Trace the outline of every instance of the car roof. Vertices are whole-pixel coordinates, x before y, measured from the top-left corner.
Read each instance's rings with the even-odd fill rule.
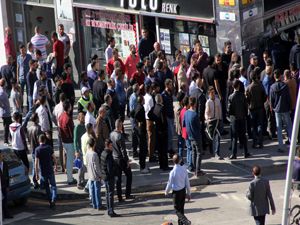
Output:
[[[11,150],[11,147],[6,146],[2,145],[0,145],[0,151]]]

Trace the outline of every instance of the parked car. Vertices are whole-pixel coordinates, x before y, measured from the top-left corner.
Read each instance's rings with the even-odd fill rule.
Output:
[[[22,205],[26,204],[26,203],[31,191],[31,186],[30,181],[27,170],[23,163],[17,156],[14,152],[13,150],[8,147],[6,147],[0,146],[0,150],[4,157],[4,161],[7,163],[9,171],[9,183],[8,201],[12,201],[17,205]]]

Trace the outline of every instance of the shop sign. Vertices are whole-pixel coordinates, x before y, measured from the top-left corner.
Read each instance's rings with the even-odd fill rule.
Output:
[[[163,0],[120,0],[120,7],[123,8],[128,9],[128,8],[136,10],[141,10],[155,12],[159,13],[174,14],[179,14],[179,5],[174,3],[165,3],[161,1]]]
[[[100,28],[115,30],[122,31],[122,30],[127,31],[134,31],[134,27],[131,23],[129,15],[114,13],[110,12],[110,13],[99,11],[87,10],[83,10],[82,13],[82,25],[84,26]]]
[[[242,5],[246,5],[251,4],[255,2],[255,0],[242,0]]]
[[[227,12],[220,12],[220,20],[233,21],[233,22],[236,21],[236,17],[235,13]]]
[[[246,20],[255,16],[258,14],[258,8],[256,7],[254,8],[253,8],[244,12],[243,13],[243,20]]]
[[[266,28],[270,26],[273,27],[271,28],[277,30],[280,29],[285,29],[285,27],[289,26],[293,26],[293,24],[297,24],[300,23],[300,5],[295,7],[294,7],[289,10],[279,13],[273,17],[267,20],[265,20],[265,26]]]
[[[235,0],[219,0],[219,5],[224,6],[235,6]]]

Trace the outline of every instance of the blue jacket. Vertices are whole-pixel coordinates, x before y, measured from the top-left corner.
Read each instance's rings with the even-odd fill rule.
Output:
[[[191,110],[187,110],[184,115],[183,123],[183,127],[186,127],[187,135],[188,136],[190,140],[199,141],[201,141],[201,127],[199,118],[196,112]]]
[[[270,91],[270,96],[271,106],[276,113],[282,113],[289,112],[291,107],[291,102],[289,90],[287,85],[284,83],[280,81],[277,81],[271,86]]]

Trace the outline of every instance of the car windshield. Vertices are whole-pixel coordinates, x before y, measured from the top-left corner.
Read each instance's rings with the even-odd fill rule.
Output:
[[[19,159],[15,153],[10,149],[0,149],[1,152],[3,153],[4,159],[5,162],[10,163],[19,162]]]

